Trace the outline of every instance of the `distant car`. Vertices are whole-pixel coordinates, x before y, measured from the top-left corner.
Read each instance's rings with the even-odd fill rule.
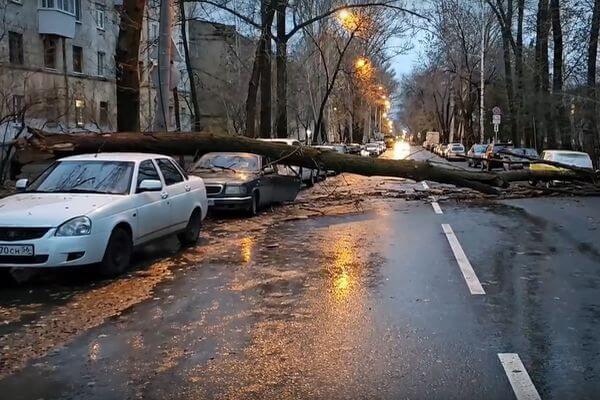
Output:
[[[474,144],[467,153],[467,163],[469,167],[476,167],[480,165],[481,161],[486,149],[487,145],[483,144]]]
[[[190,173],[203,178],[206,186],[209,207],[213,209],[231,209],[244,210],[251,216],[256,215],[260,209],[275,203],[294,201],[300,189],[300,180],[295,174],[291,174],[283,168],[279,171],[278,166],[269,163],[267,158],[253,153],[235,152],[212,152],[202,156],[191,168]]]
[[[129,266],[134,247],[167,235],[176,234],[183,245],[192,245],[197,242],[202,222],[207,212],[207,199],[203,179],[186,174],[174,160],[167,156],[141,153],[101,153],[63,158],[55,162],[30,184],[25,178],[16,182],[18,193],[0,200],[0,267],[36,268],[78,266],[96,264],[103,275],[111,276],[121,273]]]
[[[355,143],[351,143],[346,146],[347,148],[347,152],[350,154],[360,154],[362,148],[361,144]]]
[[[504,155],[503,159],[504,161],[503,166],[504,170],[522,169],[530,165],[530,159],[535,159],[539,158],[539,155],[535,149],[531,148],[516,148],[509,151],[512,154]],[[518,157],[522,155],[528,157],[529,159]]]
[[[504,168],[503,160],[507,157],[501,152],[506,151],[512,151],[514,147],[512,143],[492,143],[487,146],[485,154],[482,160],[482,170],[490,171],[495,168]]]
[[[377,157],[380,153],[380,146],[376,143],[368,143],[367,145],[366,143],[365,149],[369,154],[369,155],[373,157]]]
[[[465,147],[460,143],[451,143],[447,146],[444,156],[449,160],[463,160],[465,155]]]
[[[291,166],[292,170],[296,172],[301,178],[303,183],[305,183],[308,187],[312,187],[320,178],[320,175],[318,169],[314,169],[296,166]],[[286,144],[291,146],[295,146],[302,147],[302,144],[296,139],[292,139],[278,138],[276,139],[258,139],[262,141],[275,143]]]

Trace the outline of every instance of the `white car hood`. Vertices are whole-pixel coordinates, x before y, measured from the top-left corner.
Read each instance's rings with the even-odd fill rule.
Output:
[[[90,194],[24,193],[7,197],[0,200],[0,226],[39,227],[56,227],[69,219],[88,214],[123,197],[121,196]]]

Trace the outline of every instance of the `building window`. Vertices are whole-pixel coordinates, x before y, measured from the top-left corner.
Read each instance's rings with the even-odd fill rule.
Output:
[[[72,48],[73,66],[73,71],[77,73],[82,73],[83,71],[83,51],[82,47],[77,46],[73,46]]]
[[[97,55],[97,75],[100,76],[104,76],[105,74],[105,53],[103,52],[98,52]]]
[[[100,101],[99,104],[99,122],[100,126],[107,126],[108,124],[108,102],[104,101]]]
[[[81,22],[81,0],[75,0],[74,5],[74,9],[75,13],[76,21]]]
[[[85,123],[84,122],[84,117],[85,101],[80,99],[76,99],[75,102],[75,113],[76,123],[77,127],[84,127]]]
[[[105,28],[105,11],[102,5],[96,5],[95,15],[96,27],[99,29],[104,30]]]
[[[50,37],[46,37],[43,39],[44,57],[44,64],[45,68],[56,69],[56,49],[57,39]]]
[[[75,7],[74,0],[41,0],[41,8],[57,9],[73,15],[75,14]]]
[[[23,38],[22,34],[14,32],[9,32],[9,57],[10,63],[15,64],[21,65],[24,63],[23,44]]]
[[[13,121],[18,121],[24,111],[24,96],[22,95],[13,95],[12,102],[12,107]]]

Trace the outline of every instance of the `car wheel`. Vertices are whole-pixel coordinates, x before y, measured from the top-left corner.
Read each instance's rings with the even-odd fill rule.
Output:
[[[249,216],[252,217],[256,216],[258,214],[259,206],[259,198],[256,192],[255,191],[252,195],[251,203],[248,208],[247,211]]]
[[[102,262],[100,266],[100,272],[102,276],[110,277],[118,275],[124,272],[129,267],[133,250],[132,238],[129,232],[122,228],[117,227],[113,231],[109,239]]]
[[[200,210],[194,210],[184,231],[177,235],[178,239],[182,246],[187,247],[191,247],[197,244],[200,234],[202,223],[202,218]]]

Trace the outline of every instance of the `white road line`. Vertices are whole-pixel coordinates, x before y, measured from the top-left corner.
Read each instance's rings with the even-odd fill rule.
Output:
[[[422,184],[424,188],[424,189],[429,190],[430,188],[426,182],[424,181],[423,180]]]
[[[445,234],[460,268],[464,278],[472,295],[483,295],[485,292],[472,267],[457,238],[450,225],[446,224],[442,224],[442,228]]]
[[[508,378],[517,399],[520,400],[542,400],[523,364],[518,354],[510,353],[499,353],[498,356]]]
[[[433,208],[435,213],[439,215],[443,214],[443,212],[437,200],[434,196],[431,196],[431,200],[432,200],[431,204]]]

